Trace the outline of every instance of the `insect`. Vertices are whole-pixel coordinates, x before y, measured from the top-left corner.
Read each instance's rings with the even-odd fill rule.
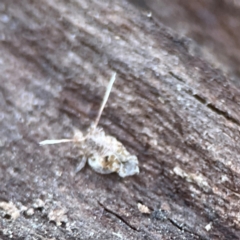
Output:
[[[116,73],[113,73],[108,85],[100,108],[97,116],[95,120],[88,129],[86,134],[84,136],[80,131],[76,133],[72,139],[46,140],[40,142],[39,144],[42,145],[56,144],[61,143],[72,142],[78,146],[84,154],[83,153],[82,159],[76,170],[78,172],[85,166],[87,162],[93,170],[99,173],[103,174],[107,174],[115,172],[121,177],[125,177],[134,175],[139,173],[138,160],[136,156],[129,153],[121,142],[119,142],[116,138],[112,136],[106,135],[103,129],[98,126],[99,121],[110,94],[113,84],[116,78]]]

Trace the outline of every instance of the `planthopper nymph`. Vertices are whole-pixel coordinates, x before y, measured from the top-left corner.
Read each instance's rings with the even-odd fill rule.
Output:
[[[103,174],[107,174],[117,172],[120,177],[125,177],[134,175],[139,173],[138,160],[136,156],[129,153],[122,143],[118,141],[115,137],[106,135],[102,128],[98,127],[98,123],[111,91],[114,82],[116,77],[116,73],[113,73],[108,85],[100,108],[97,116],[95,120],[88,129],[86,134],[84,136],[80,131],[76,133],[72,139],[45,140],[40,142],[39,144],[42,145],[56,144],[61,143],[72,142],[78,146],[84,154],[83,155],[80,163],[77,168],[77,172],[81,170],[86,164],[87,161],[93,170],[99,173]]]

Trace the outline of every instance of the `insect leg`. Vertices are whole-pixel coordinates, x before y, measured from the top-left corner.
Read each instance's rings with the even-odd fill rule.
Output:
[[[77,166],[75,170],[75,173],[77,173],[83,169],[85,167],[87,160],[86,156],[83,156],[80,162]]]

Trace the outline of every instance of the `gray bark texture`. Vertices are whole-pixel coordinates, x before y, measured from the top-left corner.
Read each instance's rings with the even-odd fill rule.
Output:
[[[0,0],[0,239],[122,239],[240,239],[240,89],[240,5],[237,1],[221,0],[167,0],[132,1],[119,0]],[[117,78],[99,124],[105,132],[119,140],[130,152],[139,158],[140,174],[122,179],[116,174],[100,175],[87,166],[78,173],[74,172],[81,158],[78,148],[71,143],[45,146],[39,146],[38,142],[48,139],[71,138],[76,128],[84,132],[95,118],[112,72],[117,72]]]

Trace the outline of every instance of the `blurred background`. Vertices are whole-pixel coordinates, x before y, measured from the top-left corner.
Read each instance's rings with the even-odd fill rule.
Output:
[[[129,0],[129,1],[145,11],[151,12],[156,21],[172,29],[182,36],[189,37],[189,41],[195,41],[200,50],[195,48],[193,50],[194,54],[203,57],[211,63],[213,67],[218,68],[224,73],[238,86],[240,85],[240,71],[239,67],[240,63],[240,1],[236,0],[199,0],[195,1],[179,0],[144,0]]]

